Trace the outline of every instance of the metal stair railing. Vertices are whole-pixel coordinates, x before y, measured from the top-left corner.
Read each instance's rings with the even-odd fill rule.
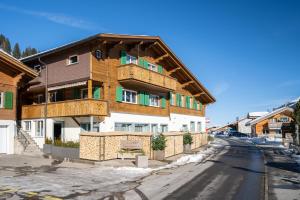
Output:
[[[24,132],[22,128],[21,127],[17,127],[17,133],[16,137],[21,144],[22,144],[25,150],[27,147],[30,143],[30,142],[25,135],[26,134],[28,133]]]

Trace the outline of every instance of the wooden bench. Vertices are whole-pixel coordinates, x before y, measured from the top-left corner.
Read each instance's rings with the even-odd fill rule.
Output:
[[[121,149],[118,153],[118,158],[122,158],[120,159],[124,160],[124,158],[131,159],[135,158],[137,154],[138,155],[142,155],[144,154],[142,148],[142,143],[141,141],[131,140],[121,140],[120,143],[120,149]]]

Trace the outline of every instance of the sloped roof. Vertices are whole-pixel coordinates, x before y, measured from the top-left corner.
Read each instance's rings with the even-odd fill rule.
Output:
[[[38,73],[32,69],[28,67],[17,59],[12,56],[1,49],[0,50],[0,61],[6,64],[15,70],[18,71],[22,72],[33,78],[39,75],[38,74]]]
[[[292,112],[293,112],[293,108],[289,107],[283,107],[278,109],[277,109],[267,114],[253,120],[248,123],[247,125],[251,125],[251,126],[260,122],[264,120],[272,117],[276,115],[287,111]]]
[[[69,43],[61,46],[44,51],[21,59],[22,62],[25,62],[33,60],[39,57],[41,57],[49,55],[53,53],[61,51],[75,46],[89,42],[96,40],[103,39],[133,39],[152,40],[158,42],[163,48],[182,69],[189,75],[201,90],[208,97],[209,101],[208,103],[212,103],[216,101],[216,100],[213,96],[202,84],[181,61],[171,50],[163,41],[159,36],[136,35],[110,34],[103,33],[101,34],[97,34],[87,38]]]
[[[249,112],[248,115],[248,117],[260,117],[269,113],[270,112]]]

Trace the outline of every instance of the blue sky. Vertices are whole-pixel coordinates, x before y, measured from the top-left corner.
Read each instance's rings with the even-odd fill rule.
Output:
[[[159,35],[210,91],[217,99],[216,103],[208,107],[207,115],[211,120],[211,125],[219,125],[233,120],[238,116],[242,116],[251,111],[263,111],[300,96],[300,1],[282,0],[262,1],[215,1],[211,0],[179,1],[170,0],[126,1],[117,0],[103,1],[64,1],[60,0],[38,1],[22,1],[0,0],[0,32],[9,37],[12,42],[18,41],[23,49],[27,45],[43,50],[51,48],[98,33],[142,34],[151,35]]]

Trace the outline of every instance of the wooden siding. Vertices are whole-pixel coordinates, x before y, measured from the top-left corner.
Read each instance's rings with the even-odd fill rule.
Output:
[[[89,99],[84,99],[86,100],[77,100],[65,101],[53,103],[49,103],[47,106],[47,117],[52,117],[83,116],[87,116],[91,115],[98,116],[105,116],[108,114],[107,103],[106,101]],[[30,105],[22,106],[22,119],[26,119],[43,118],[45,114],[44,112],[45,110],[45,104],[40,104],[36,105]]]
[[[171,90],[176,90],[176,79],[167,76],[144,68],[134,64],[128,64],[126,65],[122,65],[118,67],[118,79],[119,81],[126,80],[135,80],[143,82],[146,84],[149,84],[165,88]]]

